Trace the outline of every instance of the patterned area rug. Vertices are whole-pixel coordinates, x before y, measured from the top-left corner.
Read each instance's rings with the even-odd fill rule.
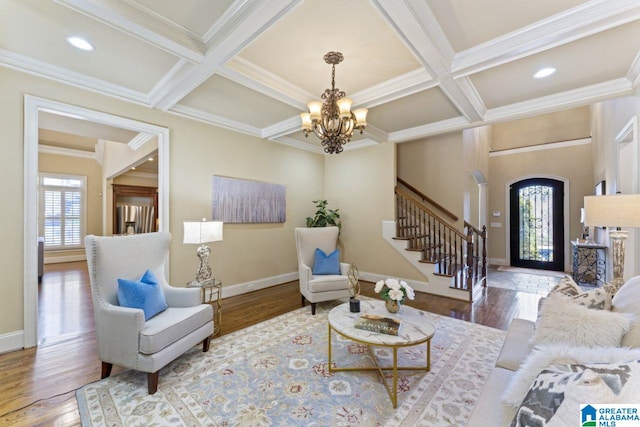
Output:
[[[386,390],[376,372],[329,372],[327,368],[327,312],[339,302],[320,304],[314,317],[306,307],[239,331],[214,339],[207,354],[196,347],[160,371],[159,391],[151,396],[147,394],[146,374],[130,371],[90,384],[78,390],[76,394],[83,426],[292,426],[296,425],[351,426],[460,426],[466,423],[497,357],[505,336],[504,331],[430,313],[425,316],[437,328],[431,347],[431,372],[400,371],[398,383],[398,408],[394,410]],[[360,366],[373,364],[365,346],[334,336],[332,345],[333,359],[340,366]],[[399,351],[400,364],[424,365],[426,346],[422,345]],[[391,351],[378,347],[376,355],[391,365]]]

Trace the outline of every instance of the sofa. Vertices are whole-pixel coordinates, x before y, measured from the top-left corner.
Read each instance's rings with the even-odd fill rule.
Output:
[[[540,303],[537,321],[514,318],[508,329],[502,349],[477,401],[467,425],[471,427],[522,426],[526,425],[547,426],[580,425],[579,404],[640,403],[640,309],[640,276],[632,278],[621,286],[608,285],[585,292],[567,275]],[[621,369],[625,372],[624,387],[612,390],[598,375],[602,372],[613,372],[614,377]],[[535,407],[550,396],[555,405],[552,409]],[[536,404],[529,405],[535,398]]]

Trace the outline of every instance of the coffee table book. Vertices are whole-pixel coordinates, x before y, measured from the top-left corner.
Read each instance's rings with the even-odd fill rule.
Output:
[[[399,329],[402,321],[399,319],[371,314],[363,313],[355,323],[354,328],[363,330],[391,335],[398,335]]]

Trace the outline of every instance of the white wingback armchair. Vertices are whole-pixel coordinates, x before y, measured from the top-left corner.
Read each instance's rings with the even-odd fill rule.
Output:
[[[326,254],[330,254],[336,249],[339,231],[338,227],[317,227],[315,228],[296,228],[295,232],[299,271],[299,284],[302,297],[302,307],[307,299],[311,304],[311,311],[315,316],[316,303],[350,296],[348,288],[349,282],[347,275],[349,264],[340,262],[340,275],[312,275],[316,248],[320,249]]]
[[[210,305],[201,303],[200,289],[171,287],[165,279],[165,264],[169,255],[170,233],[159,232],[138,235],[108,237],[86,236],[85,243],[92,296],[99,359],[102,363],[102,378],[109,377],[113,364],[148,373],[148,391],[151,395],[157,391],[159,373],[160,369],[201,341],[204,353],[208,351],[213,328],[213,310]],[[118,278],[135,281],[140,279],[147,269],[152,270],[162,288],[169,308],[145,321],[144,310],[118,306]]]

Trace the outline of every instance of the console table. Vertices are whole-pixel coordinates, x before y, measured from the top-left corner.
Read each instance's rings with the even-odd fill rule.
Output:
[[[594,286],[602,286],[606,280],[606,256],[607,246],[591,243],[579,243],[572,240],[573,252],[573,278],[576,283]]]

